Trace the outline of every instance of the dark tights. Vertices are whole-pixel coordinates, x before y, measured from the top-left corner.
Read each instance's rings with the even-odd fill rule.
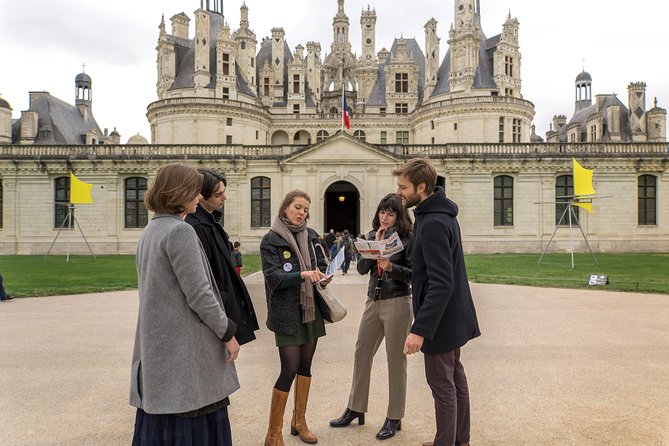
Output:
[[[281,365],[281,370],[280,375],[276,382],[274,387],[279,390],[285,392],[289,392],[292,384],[297,374],[309,377],[311,376],[311,364],[316,349],[317,339],[312,342],[298,346],[291,346],[279,347],[279,353]]]

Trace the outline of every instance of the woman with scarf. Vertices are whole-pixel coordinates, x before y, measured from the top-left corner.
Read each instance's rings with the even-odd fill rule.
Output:
[[[286,195],[269,232],[263,237],[260,247],[268,308],[267,327],[274,332],[282,369],[273,389],[268,428],[264,446],[283,446],[282,427],[285,408],[292,382],[296,381],[294,410],[291,425],[291,435],[299,435],[303,442],[314,444],[318,439],[309,429],[306,423],[305,416],[311,379],[311,365],[318,338],[325,335],[324,314],[326,310],[319,307],[320,299],[316,298],[315,283],[325,279],[326,261],[320,248],[316,231],[307,227],[311,200],[305,192],[295,190]],[[329,279],[320,283],[327,286]]]
[[[347,407],[342,416],[330,422],[331,427],[345,427],[357,418],[359,426],[364,424],[368,403],[373,358],[385,336],[388,371],[389,400],[385,423],[375,437],[380,440],[391,438],[401,429],[401,420],[404,416],[406,398],[407,376],[407,359],[403,353],[404,343],[412,322],[411,281],[411,237],[412,225],[400,197],[394,194],[388,194],[379,203],[372,224],[373,230],[368,234],[367,239],[381,241],[397,232],[405,248],[389,258],[380,258],[376,260],[360,258],[357,263],[357,269],[360,274],[369,274],[368,293],[364,311],[360,322],[355,354],[352,384]]]

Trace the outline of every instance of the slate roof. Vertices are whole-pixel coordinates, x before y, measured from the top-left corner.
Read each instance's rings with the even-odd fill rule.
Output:
[[[475,74],[474,83],[472,89],[496,89],[497,87],[493,77],[494,72],[493,63],[493,56],[500,39],[502,35],[497,35],[488,39],[481,30],[479,38],[480,39],[479,54],[479,63]],[[450,68],[450,47],[437,73],[437,84],[431,95],[432,96],[450,92],[449,78]]]
[[[570,120],[568,124],[560,134],[560,141],[566,141],[567,135],[567,128],[575,123],[579,123],[582,133],[587,130],[586,125],[588,118],[593,114],[599,114],[603,117],[606,128],[602,138],[603,142],[609,140],[609,132],[610,124],[608,120],[608,116],[607,109],[614,104],[620,106],[620,120],[618,124],[620,131],[620,136],[622,141],[630,141],[632,138],[631,133],[632,133],[628,117],[628,109],[615,94],[605,95],[604,100],[600,100],[599,106],[596,102],[592,105],[576,112]]]
[[[262,41],[256,57],[256,78],[260,83],[261,76],[260,71],[267,61],[270,67],[275,63],[272,59],[272,38],[267,38]],[[292,62],[294,58],[286,40],[284,39],[283,81],[286,86],[287,85],[288,73],[288,64]],[[274,103],[273,106],[279,107],[287,105],[288,88],[284,88],[284,96],[282,101]],[[313,104],[313,99],[311,99],[311,103]],[[306,105],[310,105],[308,101]]]
[[[88,114],[88,119],[84,119],[77,108],[45,92],[37,93],[32,92],[29,111],[38,112],[38,134],[34,144],[65,145],[80,145],[86,143],[86,132],[93,131],[103,135],[91,111]],[[16,143],[20,137],[20,119],[14,123],[13,134]]]

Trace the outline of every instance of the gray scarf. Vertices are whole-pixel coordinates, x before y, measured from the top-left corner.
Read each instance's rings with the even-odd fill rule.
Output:
[[[282,218],[277,216],[272,224],[271,229],[287,242],[298,257],[300,267],[300,271],[312,270],[308,245],[308,239],[307,222],[306,218],[300,225],[293,225],[288,219]],[[310,281],[302,280],[300,287],[300,302],[303,313],[303,323],[310,322],[315,320],[314,292],[313,287]]]

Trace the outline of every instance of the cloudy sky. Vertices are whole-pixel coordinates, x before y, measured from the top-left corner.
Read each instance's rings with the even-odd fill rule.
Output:
[[[101,128],[118,129],[124,142],[138,132],[148,138],[151,134],[145,114],[147,105],[156,100],[156,46],[161,15],[165,14],[168,33],[171,29],[169,17],[184,11],[191,19],[201,0],[153,0],[96,2],[81,0],[34,0],[30,1],[0,0],[0,96],[12,105],[14,119],[28,109],[28,91],[46,91],[67,102],[74,103],[74,78],[86,63],[85,71],[93,78],[93,112]],[[584,68],[593,76],[593,94],[615,93],[627,104],[627,83],[644,80],[647,84],[647,108],[652,108],[655,95],[661,108],[669,109],[669,81],[667,55],[669,40],[665,31],[669,8],[664,0],[647,0],[638,3],[620,0],[599,1],[567,0],[548,2],[533,0],[481,0],[482,24],[488,38],[500,33],[508,12],[520,22],[522,91],[523,97],[535,104],[537,133],[543,137],[554,114],[572,115],[575,77]],[[390,47],[394,37],[414,37],[424,47],[424,25],[432,16],[439,22],[438,33],[441,38],[441,59],[446,55],[448,34],[453,18],[453,0],[346,0],[345,7],[351,23],[350,39],[354,52],[360,53],[360,11],[369,4],[377,11],[377,50]],[[290,48],[311,41],[320,41],[324,53],[329,51],[332,40],[332,19],[337,11],[337,0],[247,0],[251,26],[259,40],[271,34],[272,27],[283,27]],[[240,0],[224,2],[224,14],[233,29],[238,28]],[[191,21],[191,38],[195,25]]]

